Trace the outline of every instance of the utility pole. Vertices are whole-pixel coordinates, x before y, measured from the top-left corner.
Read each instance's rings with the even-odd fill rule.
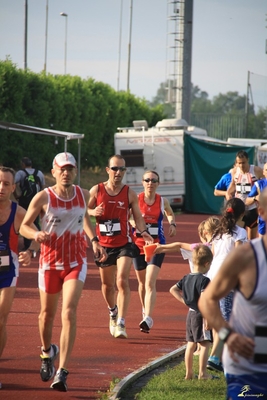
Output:
[[[133,0],[130,0],[130,19],[129,36],[128,53],[128,60],[127,77],[127,92],[131,91],[130,90],[130,70],[131,52],[131,43],[132,27],[132,23],[133,5]]]
[[[25,0],[25,17],[24,34],[24,70],[27,70],[27,42],[28,24],[28,0]]]

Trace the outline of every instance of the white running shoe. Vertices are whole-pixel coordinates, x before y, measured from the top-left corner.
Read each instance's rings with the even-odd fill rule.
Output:
[[[113,337],[114,336],[117,324],[117,314],[114,318],[114,316],[110,316],[110,320],[109,325],[110,333]]]
[[[127,338],[127,335],[125,326],[121,324],[118,324],[115,329],[114,336],[116,338]]]
[[[141,332],[145,333],[149,333],[149,332],[153,325],[153,319],[151,317],[147,316],[140,322],[139,327]]]

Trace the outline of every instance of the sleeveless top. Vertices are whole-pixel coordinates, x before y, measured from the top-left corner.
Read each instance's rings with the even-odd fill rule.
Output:
[[[46,270],[63,270],[67,267],[73,268],[83,264],[86,259],[86,254],[87,242],[85,233],[83,227],[83,222],[84,216],[87,211],[87,206],[85,202],[84,196],[80,187],[73,185],[74,190],[74,194],[72,199],[63,200],[54,192],[52,188],[44,188],[48,196],[48,201],[47,210],[41,221],[42,230],[49,232],[51,236],[50,240],[41,244],[40,262],[40,268]]]
[[[257,277],[255,287],[253,292],[249,299],[246,299],[241,292],[236,289],[235,292],[232,311],[229,323],[236,332],[251,338],[255,341],[255,330],[256,326],[262,326],[267,328],[267,311],[266,313],[267,295],[266,285],[267,279],[267,255],[262,238],[258,238],[251,241],[251,245],[254,252],[256,264],[256,271]],[[236,354],[235,354],[239,362],[236,362],[230,357],[227,345],[225,345],[223,355],[223,363],[225,371],[229,374],[239,375],[252,373],[255,372],[263,372],[267,373],[267,363],[254,363],[253,359],[246,359]],[[267,345],[263,345],[261,350],[267,353]],[[267,336],[265,339],[265,343],[267,343]]]
[[[101,246],[108,247],[121,247],[133,241],[132,228],[129,222],[130,215],[129,194],[129,187],[125,184],[119,193],[115,195],[108,194],[103,183],[98,184],[98,190],[96,202],[96,206],[103,202],[104,206],[104,213],[100,217],[96,217],[96,232],[100,242]]]
[[[165,244],[166,242],[164,234],[163,226],[164,208],[164,198],[157,194],[155,196],[155,200],[152,205],[148,205],[145,201],[145,196],[144,191],[138,195],[139,205],[140,210],[142,215],[144,219],[148,230],[150,234],[153,238],[155,243]],[[143,247],[146,243],[136,228],[134,231],[135,240],[135,244],[140,248],[140,254],[144,254]]]
[[[234,177],[235,184],[236,186],[236,190],[235,197],[236,197],[240,198],[244,203],[255,182],[258,180],[255,174],[254,169],[254,165],[250,165],[249,172],[245,173],[244,174],[238,166]],[[254,203],[246,207],[246,209],[249,210],[255,209],[258,206]]]
[[[14,221],[17,209],[17,202],[11,202],[11,211],[7,221],[2,225],[0,225],[0,254],[2,270],[0,274],[0,280],[2,276],[9,277],[19,277],[18,247],[18,241],[19,235],[15,231],[14,225]]]

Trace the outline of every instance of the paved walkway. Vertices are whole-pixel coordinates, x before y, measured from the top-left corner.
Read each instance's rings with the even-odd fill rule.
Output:
[[[92,260],[91,250],[88,257],[88,276],[79,306],[77,325],[77,336],[69,368],[70,373],[68,379],[69,391],[65,393],[56,392],[49,388],[49,383],[43,383],[39,376],[40,358],[40,345],[38,329],[39,298],[37,286],[37,261],[33,262],[30,268],[21,268],[21,274],[19,284],[11,313],[8,322],[8,341],[0,363],[0,381],[3,387],[0,393],[0,398],[11,400],[74,399],[98,399],[100,392],[105,392],[109,389],[110,383],[114,378],[122,379],[134,371],[160,357],[177,349],[185,344],[185,318],[187,311],[186,307],[176,301],[169,293],[169,288],[185,274],[189,272],[188,263],[178,254],[166,256],[157,284],[157,301],[154,317],[154,326],[148,335],[140,332],[138,325],[141,319],[141,309],[137,291],[137,283],[133,268],[130,276],[131,296],[131,301],[126,321],[128,340],[115,339],[110,335],[108,327],[109,317],[100,289],[99,273]],[[198,242],[197,225],[207,216],[199,215],[180,215],[175,219],[178,225],[177,236],[172,241],[178,240],[188,242]],[[60,323],[60,309],[58,311],[55,323],[53,342],[59,343]]]

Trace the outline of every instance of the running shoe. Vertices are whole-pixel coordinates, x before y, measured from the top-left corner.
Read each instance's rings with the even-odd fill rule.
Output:
[[[57,372],[54,378],[54,380],[50,387],[51,388],[55,390],[63,392],[67,392],[68,388],[66,382],[67,376],[69,373],[66,369],[60,368]]]
[[[40,374],[42,381],[46,382],[53,378],[55,371],[54,361],[55,361],[58,355],[59,351],[58,346],[54,344],[51,344],[51,346],[53,350],[54,355],[51,357],[47,356],[43,354],[40,355],[41,361],[42,361],[40,370]]]
[[[145,333],[149,333],[149,332],[153,325],[153,319],[150,317],[148,316],[146,317],[141,321],[139,325],[140,329],[141,332]]]
[[[117,315],[115,316],[110,316],[110,320],[109,325],[110,333],[113,337],[114,336],[117,324]]]
[[[117,305],[115,309],[115,310],[109,312],[110,318],[109,326],[110,332],[111,335],[114,336],[115,330],[117,325],[118,311]]]
[[[224,372],[224,370],[223,366],[221,362],[211,358],[209,358],[207,362],[207,369],[210,370],[218,372]]]
[[[117,324],[115,329],[114,336],[116,338],[127,338],[127,335],[125,326],[121,324]]]

